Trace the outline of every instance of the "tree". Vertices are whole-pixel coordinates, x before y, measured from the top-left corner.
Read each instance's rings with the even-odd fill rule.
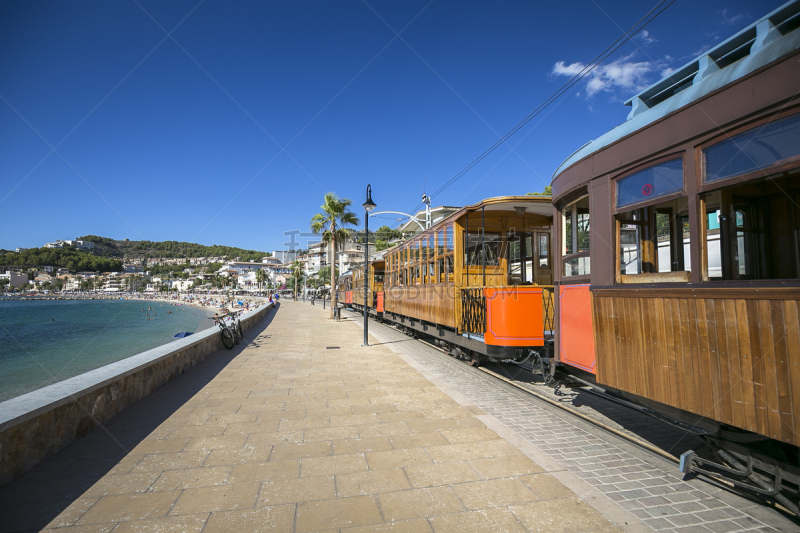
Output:
[[[329,243],[331,248],[331,255],[328,263],[335,264],[337,245],[348,237],[349,233],[347,226],[356,226],[361,223],[358,217],[348,208],[353,204],[351,199],[339,199],[334,192],[325,193],[324,203],[321,207],[324,212],[314,215],[311,220],[311,229],[314,234],[321,234],[324,242]],[[334,270],[332,269],[330,275],[331,295],[331,311],[330,318],[333,319],[333,310],[337,303],[336,299]]]
[[[551,186],[545,186],[544,190],[541,192],[530,192],[525,195],[538,196],[552,196],[552,190]]]
[[[255,276],[257,283],[258,281],[260,291],[268,277],[264,268],[263,268],[256,270]]]
[[[297,301],[297,292],[298,278],[301,278],[304,274],[304,270],[302,265],[299,260],[295,260],[292,264],[292,275],[294,279],[294,300]]]
[[[331,279],[331,271],[330,273],[331,266],[330,265],[321,268],[318,273],[318,277],[322,285],[324,285],[326,280]],[[338,279],[339,271],[338,267],[333,266],[335,270],[333,275],[333,279]]]

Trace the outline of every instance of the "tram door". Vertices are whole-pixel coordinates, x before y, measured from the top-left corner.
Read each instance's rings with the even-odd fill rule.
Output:
[[[508,274],[509,284],[523,284],[552,285],[552,271],[550,263],[550,231],[536,231],[534,232],[508,235]]]

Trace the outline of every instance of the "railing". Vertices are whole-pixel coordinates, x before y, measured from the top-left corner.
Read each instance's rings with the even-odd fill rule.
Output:
[[[486,326],[486,301],[483,292],[483,288],[475,288],[471,289],[461,289],[461,306],[462,310],[461,317],[461,330],[467,333],[484,335]]]
[[[543,315],[544,327],[544,335],[546,340],[553,339],[554,335],[555,325],[554,298],[554,293],[555,291],[553,286],[542,286]]]

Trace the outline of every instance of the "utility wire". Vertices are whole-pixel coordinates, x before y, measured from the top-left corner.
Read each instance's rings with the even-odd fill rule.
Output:
[[[591,72],[612,54],[678,0],[662,0],[611,44],[580,71],[567,81],[555,92],[538,106],[510,130],[465,167],[429,196],[431,199],[441,193],[452,185],[489,155],[534,118],[558,99]],[[408,213],[414,213],[424,204],[420,203]]]

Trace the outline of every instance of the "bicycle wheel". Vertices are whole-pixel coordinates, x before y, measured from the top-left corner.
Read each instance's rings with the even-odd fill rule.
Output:
[[[235,343],[234,340],[234,335],[231,330],[227,326],[221,330],[222,341],[225,347],[229,350],[233,348]]]

